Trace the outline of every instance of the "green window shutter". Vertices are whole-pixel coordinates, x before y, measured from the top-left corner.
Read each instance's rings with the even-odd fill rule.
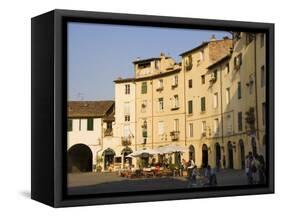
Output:
[[[191,114],[193,113],[193,104],[191,100],[189,101],[188,102],[188,113]]]
[[[68,119],[67,125],[67,129],[68,131],[72,131],[73,125],[73,120],[72,119]]]
[[[201,100],[201,110],[203,113],[206,109],[205,102],[205,97],[202,97]]]
[[[238,112],[238,130],[241,131],[243,130],[243,123],[242,120],[243,122],[242,116],[242,112]]]
[[[144,138],[147,138],[148,137],[147,132],[146,128],[145,130],[144,128],[142,133]]]
[[[93,121],[94,123],[93,118],[88,118],[87,121],[87,130],[89,131],[93,131],[94,129],[94,125]]]
[[[142,94],[146,94],[147,92],[147,82],[143,82],[142,85],[141,92]]]

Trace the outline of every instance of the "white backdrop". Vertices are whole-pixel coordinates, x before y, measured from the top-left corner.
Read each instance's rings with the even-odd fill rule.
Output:
[[[0,216],[17,216],[21,215],[38,216],[82,216],[104,215],[123,216],[132,215],[136,216],[151,215],[172,216],[176,214],[182,216],[210,215],[234,217],[238,214],[249,216],[266,216],[271,212],[278,212],[280,204],[280,186],[276,185],[276,195],[245,196],[208,199],[202,199],[146,203],[128,204],[104,206],[70,208],[64,209],[53,209],[29,199],[30,193],[30,18],[55,8],[130,13],[205,18],[267,22],[276,22],[276,60],[280,60],[280,7],[277,0],[262,1],[258,0],[252,1],[239,0],[231,1],[208,0],[182,1],[178,0],[166,1],[137,0],[133,1],[109,0],[98,1],[86,0],[82,1],[64,0],[47,0],[43,1],[29,0],[18,1],[12,0],[7,1],[2,0],[0,4],[1,11],[0,16],[0,56],[0,116]],[[276,61],[276,93],[281,92],[280,66],[280,62]],[[280,170],[278,171],[280,159],[277,154],[276,163],[276,183],[280,182]],[[276,153],[280,151],[279,145],[281,134],[276,134]],[[276,113],[276,130],[280,129],[280,114]],[[281,109],[280,101],[277,96],[276,111]]]

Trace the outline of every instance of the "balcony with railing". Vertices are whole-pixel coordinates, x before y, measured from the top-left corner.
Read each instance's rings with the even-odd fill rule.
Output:
[[[105,137],[109,136],[113,136],[113,130],[111,128],[107,128],[106,130],[105,128],[104,135]]]
[[[160,92],[164,90],[164,87],[162,86],[160,86],[155,90]]]
[[[171,140],[174,141],[178,141],[179,139],[179,137],[180,131],[172,131],[170,132]]]
[[[127,137],[121,137],[121,140],[122,146],[130,146],[132,142],[131,143],[131,138]]]

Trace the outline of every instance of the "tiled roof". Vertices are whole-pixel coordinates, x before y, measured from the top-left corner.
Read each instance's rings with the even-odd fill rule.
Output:
[[[68,117],[101,117],[114,116],[114,101],[110,100],[105,100],[107,101],[69,101],[68,104]]]
[[[230,58],[231,56],[231,54],[228,54],[224,56],[213,63],[208,66],[207,69],[210,69],[216,66],[226,60]]]

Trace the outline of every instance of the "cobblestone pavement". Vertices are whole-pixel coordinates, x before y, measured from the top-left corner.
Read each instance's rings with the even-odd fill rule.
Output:
[[[179,189],[186,189],[190,187],[188,183],[187,177],[178,177],[144,178],[139,178],[131,179],[117,176],[117,173],[75,173],[71,174],[68,174],[68,194],[84,194],[101,193],[120,192],[137,191],[156,190]],[[218,186],[245,185],[247,184],[247,180],[245,174],[243,170],[222,170],[217,173],[217,178]],[[202,187],[202,180],[198,179],[200,180],[192,187]]]

